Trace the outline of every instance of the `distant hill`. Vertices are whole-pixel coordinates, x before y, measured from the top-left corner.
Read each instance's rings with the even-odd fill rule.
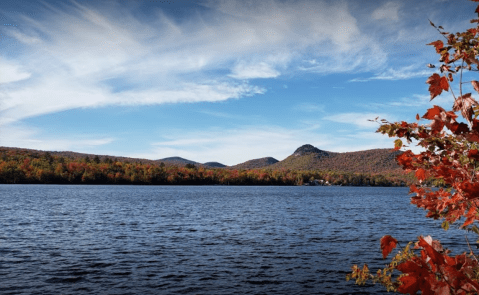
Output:
[[[274,169],[307,170],[326,170],[338,172],[381,174],[391,173],[394,174],[403,174],[402,168],[396,163],[395,158],[402,152],[389,149],[376,149],[361,151],[341,153],[321,150],[309,144],[306,144],[296,149],[292,154],[282,161],[269,157],[251,160],[240,164],[228,167],[232,169],[254,169],[263,168]]]
[[[235,169],[256,169],[266,167],[276,163],[279,162],[277,159],[270,157],[265,157],[263,158],[255,159],[244,162],[230,167],[230,168]]]
[[[305,144],[307,145],[304,145],[295,150],[295,151],[293,154],[293,156],[304,156],[309,154],[313,154],[321,156],[329,156],[331,153],[319,149],[309,144]]]
[[[102,161],[100,162],[116,161],[146,164],[159,164],[163,163],[167,166],[178,166],[183,167],[187,164],[191,164],[198,167],[202,166],[206,168],[226,168],[243,170],[250,169],[260,169],[264,168],[273,169],[308,170],[327,170],[339,172],[382,174],[392,173],[400,175],[403,171],[398,165],[395,160],[396,156],[402,152],[389,149],[376,149],[361,151],[340,153],[321,150],[311,145],[307,144],[300,147],[284,160],[280,161],[272,157],[268,157],[250,160],[243,163],[232,166],[226,166],[217,162],[208,162],[203,164],[190,160],[179,157],[172,157],[155,160],[89,154],[63,151],[59,152],[55,151],[44,151],[28,149],[4,147],[0,147],[0,152],[5,152],[12,151],[41,156],[48,154],[73,159],[79,159],[83,161]]]
[[[49,155],[73,159],[86,159],[92,161],[97,157],[102,163],[109,160],[114,161],[118,161],[135,163],[150,164],[154,164],[155,162],[154,160],[135,158],[123,157],[119,156],[101,155],[82,153],[67,151],[47,151],[31,149],[20,148],[8,147],[0,147],[0,152],[11,151],[26,153],[30,154],[34,156],[42,156],[46,154],[51,154]]]
[[[403,186],[412,182],[411,174],[397,173],[388,166],[394,158],[394,154],[387,150],[374,150],[351,153],[337,153],[325,152],[310,146],[305,146],[296,151],[293,155],[280,162],[272,158],[266,158],[253,160],[247,165],[267,167],[256,170],[217,168],[225,165],[215,162],[210,162],[205,164],[218,167],[209,168],[203,164],[177,157],[162,159],[157,161],[66,152],[51,152],[13,148],[0,148],[0,183],[19,184],[106,184],[155,185],[302,185],[306,183],[310,183],[311,179],[320,180],[336,185]],[[284,167],[297,167],[297,169],[281,169]],[[332,164],[325,165],[329,160],[333,160]],[[379,159],[383,159],[381,163],[373,162]],[[316,169],[322,165],[327,169]],[[359,167],[349,166],[358,163]],[[362,171],[367,173],[356,173]]]
[[[376,149],[361,151],[340,153],[323,151],[310,145],[304,145],[299,148],[291,155],[285,159],[267,167],[273,169],[282,168],[296,170],[317,170],[315,169],[361,173],[400,173],[403,171],[396,162],[394,158],[402,152],[389,149]]]
[[[191,164],[197,166],[203,166],[207,168],[222,168],[227,167],[227,166],[218,162],[208,162],[203,164],[198,162],[193,161],[179,157],[167,157],[169,158],[165,158],[154,161],[157,162],[162,162],[168,165],[184,166],[188,164]]]
[[[216,162],[206,162],[208,163],[203,163],[202,165],[209,168],[222,168],[227,167],[226,165]]]
[[[162,162],[166,164],[170,164],[174,165],[183,166],[187,164],[199,165],[198,164],[200,163],[193,161],[189,160],[179,157],[167,157],[169,158],[165,158],[154,161],[157,162]]]

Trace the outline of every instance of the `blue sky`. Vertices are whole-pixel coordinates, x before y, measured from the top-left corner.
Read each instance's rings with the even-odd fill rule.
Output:
[[[144,0],[92,1],[0,1],[0,145],[56,151],[68,150],[87,153],[155,159],[177,156],[200,162],[217,161],[231,166],[255,158],[270,156],[282,160],[300,146],[308,143],[324,150],[340,152],[393,147],[392,139],[376,134],[377,124],[366,121],[378,116],[392,121],[403,120],[413,121],[416,113],[422,114],[432,104],[449,105],[452,98],[446,94],[430,102],[425,81],[434,71],[425,67],[427,63],[438,64],[433,46],[424,45],[441,38],[429,24],[428,19],[452,32],[460,31],[471,27],[469,20],[474,17],[475,3],[466,0],[390,1],[347,0],[343,1],[215,1],[150,1]]]

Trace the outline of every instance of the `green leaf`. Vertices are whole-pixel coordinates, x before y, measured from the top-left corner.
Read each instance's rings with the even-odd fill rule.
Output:
[[[395,149],[399,149],[403,146],[403,142],[399,139],[397,139],[394,141],[395,145]]]
[[[444,221],[441,226],[443,229],[447,231],[449,228],[449,222],[448,221]]]

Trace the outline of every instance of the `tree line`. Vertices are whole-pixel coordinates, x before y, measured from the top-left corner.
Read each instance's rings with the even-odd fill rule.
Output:
[[[404,186],[409,184],[413,179],[411,175],[390,173],[386,174],[375,174],[357,173],[326,170],[294,170],[281,168],[277,169],[264,168],[254,169],[231,169],[213,168],[191,165],[179,166],[175,165],[134,162],[95,156],[91,158],[87,156],[79,158],[52,155],[48,152],[34,152],[26,150],[0,149],[0,183],[9,184],[122,184],[149,185],[291,185],[304,185],[315,180],[323,180],[323,183],[334,185],[374,186]]]

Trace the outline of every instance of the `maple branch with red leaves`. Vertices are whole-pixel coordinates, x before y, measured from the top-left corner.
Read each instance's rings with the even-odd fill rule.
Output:
[[[463,93],[463,84],[471,84],[472,88],[479,93],[479,81],[473,80],[467,83],[463,81],[465,70],[474,72],[479,70],[479,26],[454,34],[443,31],[442,27],[437,27],[430,21],[431,25],[447,40],[446,44],[440,40],[429,43],[440,56],[439,60],[442,64],[438,68],[441,72],[432,74],[427,80],[431,101],[445,92],[451,92],[453,104],[450,111],[436,105],[427,110],[422,119],[429,120],[431,124],[423,125],[403,121],[393,123],[383,120],[377,132],[397,138],[394,143],[396,151],[404,147],[401,137],[411,144],[413,139],[425,150],[417,154],[408,149],[397,157],[398,164],[407,172],[413,172],[417,182],[410,186],[410,193],[415,194],[411,199],[411,203],[427,211],[426,217],[443,220],[442,227],[447,230],[449,225],[461,220],[460,228],[472,231],[479,235],[479,228],[473,224],[479,220],[479,174],[477,170],[479,162],[479,104],[473,97],[471,93]],[[369,280],[384,285],[388,291],[413,294],[479,294],[479,263],[468,242],[470,252],[451,257],[448,250],[444,250],[440,243],[429,236],[418,238],[417,242],[409,244],[395,255],[385,269],[379,270],[376,275],[370,274],[366,264],[362,269],[354,265],[347,279],[355,279],[357,284],[362,285]],[[379,241],[384,259],[397,247],[397,240],[387,234]],[[424,181],[431,178],[441,180],[445,186],[435,190],[424,186]],[[459,75],[459,97],[455,96],[451,84],[454,80],[454,75]],[[412,244],[416,250],[420,250],[420,254],[416,254],[411,248]],[[472,19],[471,23],[479,24],[479,19]],[[460,62],[461,66],[455,66],[456,61]],[[475,11],[479,15],[479,5]],[[437,68],[430,63],[429,68]],[[415,119],[421,120],[418,114]]]

